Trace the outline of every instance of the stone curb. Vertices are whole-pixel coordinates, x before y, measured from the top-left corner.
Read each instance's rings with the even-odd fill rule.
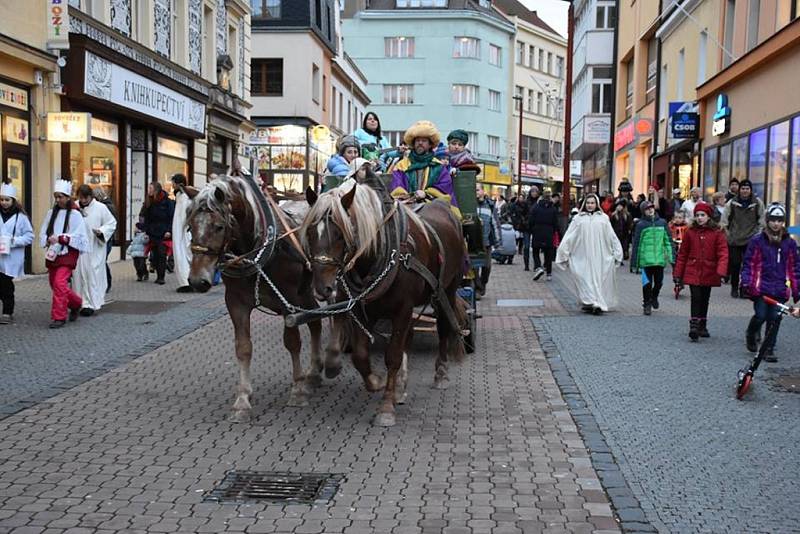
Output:
[[[656,528],[649,522],[639,502],[630,488],[594,416],[589,409],[581,394],[579,389],[561,356],[543,318],[530,318],[539,342],[558,386],[581,436],[590,454],[592,466],[598,474],[603,489],[610,501],[615,517],[623,532],[657,532]],[[559,297],[567,289],[559,283]]]

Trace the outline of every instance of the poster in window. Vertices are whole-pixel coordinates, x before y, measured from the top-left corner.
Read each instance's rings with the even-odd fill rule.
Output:
[[[113,171],[114,167],[114,159],[110,157],[90,157],[91,170],[96,171]]]
[[[19,159],[9,157],[7,161],[7,176],[11,183],[17,190],[19,194],[24,194],[23,182],[25,173],[24,167],[25,163]]]
[[[5,140],[8,142],[23,145],[29,145],[29,136],[28,121],[6,116],[4,128]]]
[[[93,186],[106,186],[111,184],[112,180],[112,171],[108,170],[93,170],[88,172],[84,173],[84,183]]]

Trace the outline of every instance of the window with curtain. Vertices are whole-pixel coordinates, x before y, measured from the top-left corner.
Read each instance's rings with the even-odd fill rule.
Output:
[[[487,136],[488,142],[488,153],[493,156],[499,156],[500,137],[490,135]]]
[[[468,132],[468,145],[473,153],[478,153],[478,132]]]
[[[409,58],[414,57],[415,47],[414,37],[409,37],[400,36],[398,37],[384,37],[385,57],[390,58]]]
[[[478,86],[465,84],[454,84],[452,87],[452,103],[455,105],[477,105],[478,101]]]
[[[413,84],[383,84],[384,96],[383,102],[386,104],[414,104]]]
[[[786,200],[789,158],[789,136],[790,122],[786,121],[771,126],[769,130],[769,151],[768,170],[767,199],[768,203],[775,202],[779,202],[785,205]]]
[[[525,51],[525,46],[523,42],[517,41],[516,48],[516,65],[523,65],[524,61]]]
[[[501,62],[502,56],[501,54],[502,48],[496,45],[490,44],[489,47],[489,64],[496,66],[501,66]]]
[[[767,152],[767,129],[765,128],[760,130],[752,132],[749,136],[749,155],[748,176],[753,185],[753,191],[755,195],[763,199],[765,190],[766,180]]]
[[[480,43],[479,39],[471,37],[454,37],[453,58],[465,58],[480,59]]]
[[[251,0],[250,2],[252,13],[252,17],[255,19],[281,19],[281,6],[282,0]]]
[[[501,111],[501,94],[499,91],[489,90],[489,102],[488,109],[492,111]]]

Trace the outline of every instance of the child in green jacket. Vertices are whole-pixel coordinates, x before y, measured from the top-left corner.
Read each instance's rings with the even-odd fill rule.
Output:
[[[672,246],[669,231],[666,221],[658,216],[654,206],[651,202],[645,201],[640,206],[642,217],[636,225],[634,232],[631,262],[631,267],[641,269],[643,289],[643,315],[651,315],[653,309],[659,309],[658,297],[663,285],[664,268],[669,263],[674,263]]]

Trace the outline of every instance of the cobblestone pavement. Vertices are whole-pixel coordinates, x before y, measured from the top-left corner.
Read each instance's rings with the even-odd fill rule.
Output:
[[[46,276],[32,276],[16,283],[16,303],[15,324],[0,326],[2,345],[0,349],[0,418],[61,392],[154,349],[222,315],[224,309],[221,287],[205,295],[177,294],[174,276],[167,274],[165,286],[154,285],[152,276],[150,282],[136,282],[132,262],[111,263],[114,281],[105,306],[99,314],[70,323],[58,330],[49,330],[51,295]]]
[[[730,299],[727,287],[713,290],[709,326],[713,337],[693,344],[687,338],[689,310],[688,290],[677,302],[671,295],[671,284],[665,288],[661,308],[648,317],[642,316],[640,276],[628,274],[627,267],[620,269],[621,304],[619,310],[599,317],[577,314],[570,317],[544,317],[533,322],[553,343],[545,349],[566,365],[580,398],[576,405],[586,407],[606,441],[596,444],[587,439],[593,460],[606,455],[602,449],[607,444],[630,489],[644,511],[648,522],[663,532],[800,532],[797,484],[800,474],[796,453],[800,436],[800,396],[777,387],[777,378],[787,375],[800,376],[800,321],[785,319],[777,345],[779,364],[764,364],[756,375],[755,384],[745,402],[733,399],[737,370],[749,363],[751,356],[744,348],[743,332],[752,311],[749,301]],[[567,276],[557,271],[556,283],[568,287]],[[637,517],[635,511],[619,514],[623,522]],[[617,511],[615,491],[608,490]],[[583,417],[573,412],[580,428]]]
[[[227,421],[237,377],[230,322],[225,317],[107,373],[0,421],[0,532],[119,532],[446,533],[619,532],[618,526],[585,447],[527,317],[565,313],[545,285],[536,285],[511,266],[497,267],[483,303],[476,352],[460,365],[451,365],[451,387],[446,391],[431,389],[436,338],[418,333],[410,358],[408,403],[398,408],[398,425],[390,430],[371,427],[379,396],[366,393],[351,365],[334,381],[326,381],[306,408],[287,408],[291,361],[281,345],[280,319],[254,314],[254,420],[248,425]],[[220,504],[203,501],[208,491],[231,469],[343,473],[346,479],[329,505]],[[543,302],[539,305],[498,306],[496,300],[523,297]],[[376,369],[383,369],[382,359],[375,355]]]

